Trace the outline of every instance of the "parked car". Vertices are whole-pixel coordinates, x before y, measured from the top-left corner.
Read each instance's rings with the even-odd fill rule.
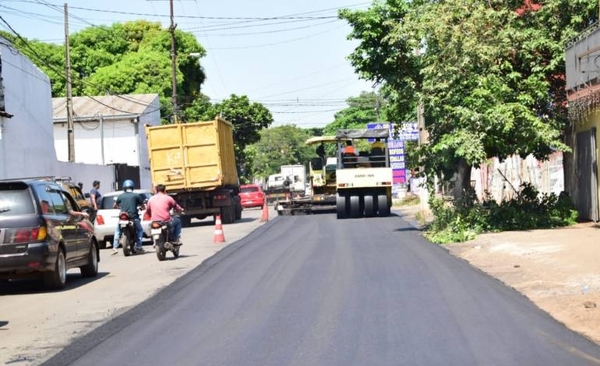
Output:
[[[79,268],[83,277],[96,277],[98,272],[99,250],[92,223],[85,217],[75,212],[82,211],[76,201],[64,187],[52,180],[27,178],[27,179],[0,180],[0,281],[28,277],[41,277],[47,289],[62,289],[66,283],[66,271],[72,268]]]
[[[262,207],[265,199],[265,195],[260,185],[256,184],[247,184],[240,187],[240,195],[241,203],[243,208]]]
[[[119,216],[120,210],[113,208],[115,202],[119,195],[123,193],[123,191],[107,192],[102,197],[98,210],[95,222],[95,235],[101,242],[101,248],[106,248],[106,242],[109,242],[111,247],[114,237],[114,232],[119,220]],[[142,218],[141,224],[144,231],[144,238],[151,238],[150,229],[151,220],[143,220],[143,216],[145,209],[140,209],[140,218]],[[152,194],[150,190],[135,189],[134,192],[140,194],[145,202]]]

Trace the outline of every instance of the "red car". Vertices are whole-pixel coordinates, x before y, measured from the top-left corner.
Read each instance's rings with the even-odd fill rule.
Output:
[[[243,208],[262,207],[265,201],[265,196],[260,185],[254,184],[248,184],[240,186],[240,194],[241,204]]]

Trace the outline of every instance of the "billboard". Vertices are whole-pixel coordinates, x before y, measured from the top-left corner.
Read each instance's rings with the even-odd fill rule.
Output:
[[[367,129],[382,128],[388,128],[392,137],[388,141],[388,146],[391,166],[393,171],[393,185],[402,185],[407,183],[407,171],[405,163],[405,141],[412,140],[418,140],[419,136],[418,126],[416,122],[409,122],[401,123],[402,126],[399,130],[397,135],[394,135],[394,123],[386,122],[382,122],[378,123],[367,123]]]

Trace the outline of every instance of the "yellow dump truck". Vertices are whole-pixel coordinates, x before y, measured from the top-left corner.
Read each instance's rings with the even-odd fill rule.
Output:
[[[152,180],[154,185],[164,184],[168,191],[184,209],[185,213],[181,218],[183,224],[187,226],[192,218],[204,219],[210,215],[220,214],[223,224],[231,223],[241,218],[242,207],[239,196],[239,182],[235,160],[233,140],[233,125],[219,117],[214,120],[181,124],[173,124],[157,126],[146,126],[146,132]]]

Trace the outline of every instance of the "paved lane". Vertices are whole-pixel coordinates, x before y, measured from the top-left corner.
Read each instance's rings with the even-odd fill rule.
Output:
[[[429,243],[399,217],[337,221],[333,213],[307,216],[279,217],[260,227],[247,237],[230,245],[154,297],[77,341],[49,361],[46,365],[255,365],[259,366],[352,365],[500,365],[600,365],[600,348],[562,326],[519,294],[449,254],[441,247]]]

